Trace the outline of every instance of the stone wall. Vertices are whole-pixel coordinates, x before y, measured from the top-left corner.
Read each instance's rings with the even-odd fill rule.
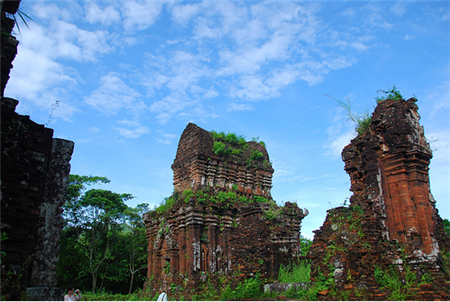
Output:
[[[449,251],[450,240],[444,233],[441,219],[435,206],[435,202],[430,191],[428,172],[428,167],[432,154],[419,121],[418,109],[415,98],[407,100],[387,100],[378,104],[372,116],[371,125],[367,131],[353,140],[342,152],[345,168],[351,179],[351,191],[355,194],[351,197],[349,209],[342,207],[330,210],[323,226],[317,230],[310,253],[313,263],[312,275],[315,280],[331,275],[337,288],[351,290],[351,294],[363,292],[368,299],[385,300],[389,294],[388,290],[380,288],[374,274],[375,268],[385,271],[393,266],[404,281],[406,271],[413,271],[419,281],[427,272],[433,279],[433,284],[423,284],[409,291],[409,297],[416,299],[448,299],[450,280],[445,270],[441,255],[444,250]]]
[[[216,156],[212,151],[213,138],[210,133],[193,124],[189,124],[181,136],[176,158],[173,165],[175,193],[167,203],[173,202],[173,206],[164,212],[157,209],[144,215],[149,246],[147,287],[158,292],[170,289],[171,285],[182,286],[185,290],[198,289],[208,281],[216,285],[219,279],[236,282],[260,273],[261,278],[270,279],[277,278],[280,264],[288,262],[295,257],[300,255],[300,231],[301,221],[307,214],[306,210],[299,209],[297,205],[289,202],[280,208],[270,197],[271,177],[273,170],[271,166],[263,167],[262,162],[269,160],[266,149],[259,144],[250,142],[249,148],[259,148],[264,155],[260,162],[249,165],[248,154],[243,153],[243,159]],[[266,177],[263,182],[262,173]]]
[[[53,139],[53,130],[35,123],[26,116],[22,116],[15,113],[16,100],[8,98],[2,98],[1,127],[2,131],[1,142],[2,146],[1,163],[2,175],[1,230],[9,239],[2,241],[1,251],[7,254],[2,259],[2,294],[17,293],[14,286],[41,287],[55,287],[57,283],[56,264],[59,258],[59,237],[64,224],[61,215],[66,192],[66,184],[70,169],[70,161],[74,146],[73,142],[60,139]],[[46,296],[37,298],[47,300]],[[5,289],[7,284],[12,287]]]
[[[1,37],[1,199],[1,231],[2,235],[1,250],[2,254],[1,265],[1,296],[7,300],[21,300],[25,291],[28,298],[34,300],[62,300],[64,289],[57,287],[56,263],[59,257],[59,238],[63,227],[62,208],[66,196],[66,184],[70,170],[70,161],[74,146],[74,142],[53,138],[53,130],[33,122],[28,116],[19,115],[14,111],[19,101],[3,97],[13,60],[17,52],[18,41],[10,34],[15,22],[5,14],[15,14],[18,10],[20,1],[3,1],[1,13],[2,32]]]

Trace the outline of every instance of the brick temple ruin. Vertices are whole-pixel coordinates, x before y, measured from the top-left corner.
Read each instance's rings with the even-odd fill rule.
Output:
[[[450,296],[450,279],[448,273],[450,267],[444,267],[443,252],[450,251],[450,238],[444,233],[442,221],[435,206],[435,201],[430,191],[428,169],[432,153],[419,122],[419,115],[415,97],[408,100],[387,100],[380,102],[374,111],[369,129],[354,139],[344,148],[342,155],[346,172],[350,175],[352,195],[349,208],[341,207],[329,210],[324,225],[316,231],[312,247],[309,254],[312,259],[312,273],[313,281],[324,277],[333,277],[336,288],[348,292],[348,299],[367,300],[388,300],[390,292],[378,283],[374,272],[394,270],[404,282],[408,277],[406,272],[412,272],[419,280],[429,280],[409,290],[407,298],[414,300],[448,300]],[[327,291],[323,291],[321,300],[333,299]]]
[[[169,290],[171,284],[181,285],[185,288],[197,288],[208,279],[214,282],[219,278],[232,278],[237,281],[260,273],[263,279],[277,278],[280,264],[300,254],[299,234],[302,220],[308,213],[293,203],[287,202],[284,207],[277,206],[270,194],[273,170],[265,146],[255,142],[246,142],[240,155],[217,156],[213,150],[214,138],[212,134],[194,124],[189,123],[181,136],[175,160],[172,166],[174,173],[174,205],[165,212],[155,210],[144,215],[148,241],[148,286],[157,291]],[[252,160],[251,155],[256,151],[261,153],[261,158]]]
[[[74,146],[74,142],[53,138],[53,130],[32,121],[29,116],[18,115],[15,111],[18,101],[3,95],[17,50],[18,41],[10,34],[15,22],[5,14],[15,14],[18,10],[20,1],[3,1],[1,12],[2,31],[1,38],[1,152],[1,228],[2,236],[1,249],[2,253],[1,266],[1,296],[6,300],[22,300],[21,293],[26,292],[29,299],[36,300],[63,300],[64,288],[57,287],[56,263],[59,257],[59,239],[63,227],[62,206],[66,197],[66,185],[70,169],[70,161]]]

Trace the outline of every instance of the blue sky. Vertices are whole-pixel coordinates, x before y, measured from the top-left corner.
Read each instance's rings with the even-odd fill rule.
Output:
[[[349,176],[344,172],[340,152],[355,135],[354,126],[336,102],[350,99],[354,112],[373,111],[378,89],[388,90],[395,85],[405,98],[417,97],[422,126],[434,152],[430,167],[431,188],[441,217],[450,219],[450,1],[444,1],[158,1],[51,1],[23,0],[20,9],[34,20],[20,27],[18,52],[5,95],[19,100],[18,112],[55,130],[55,137],[75,141],[71,174],[107,176],[112,182],[101,187],[119,193],[130,193],[137,197],[128,204],[148,203],[154,207],[173,191],[171,165],[175,157],[179,137],[188,123],[192,122],[207,130],[234,132],[247,138],[257,137],[265,142],[274,168],[272,196],[279,204],[293,200],[311,213],[302,222],[302,234],[309,238],[323,224],[327,209],[342,205],[346,197],[351,197]]]

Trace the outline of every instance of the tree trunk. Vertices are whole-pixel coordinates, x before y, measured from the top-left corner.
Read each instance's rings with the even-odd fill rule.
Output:
[[[96,278],[95,273],[92,273],[92,286],[93,284],[92,290],[93,294],[95,294],[96,282]]]
[[[131,294],[133,284],[134,278],[134,273],[132,273],[131,276],[131,278],[129,290],[128,294]]]

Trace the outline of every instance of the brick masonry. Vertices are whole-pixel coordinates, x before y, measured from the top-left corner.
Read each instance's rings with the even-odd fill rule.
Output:
[[[267,198],[271,198],[270,191],[272,184],[272,176],[274,171],[271,165],[267,151],[261,144],[254,142],[247,142],[248,147],[241,155],[237,156],[230,155],[226,157],[219,157],[213,151],[214,139],[211,133],[201,128],[194,124],[189,123],[183,132],[180,139],[176,156],[172,168],[174,172],[174,186],[175,190],[182,191],[191,188],[197,188],[207,186],[213,187],[217,186],[230,191],[234,185],[238,187],[237,192],[245,196],[259,195]],[[254,150],[260,151],[263,155],[262,159],[248,163],[249,157]]]
[[[409,295],[412,299],[423,300],[446,299],[450,298],[450,280],[442,261],[441,253],[449,250],[450,241],[443,231],[442,221],[435,206],[435,202],[430,191],[428,172],[428,167],[432,154],[419,121],[418,109],[415,98],[407,100],[387,100],[379,103],[373,114],[370,127],[364,134],[357,137],[343,150],[342,157],[345,163],[345,170],[350,175],[352,195],[349,208],[342,207],[329,210],[324,225],[317,231],[310,252],[313,262],[312,276],[316,281],[322,276],[332,276],[336,287],[342,289],[357,289],[365,293],[367,299],[386,300],[388,292],[381,290],[374,276],[374,271],[377,266],[383,269],[394,266],[404,279],[405,267],[413,271],[419,280],[425,273],[433,275],[433,283],[427,291],[422,289],[423,285],[410,290]]]
[[[164,214],[153,211],[144,215],[149,244],[148,271],[148,286],[157,291],[169,290],[171,284],[182,285],[185,289],[197,288],[208,279],[215,283],[220,278],[231,279],[235,282],[260,273],[261,278],[267,279],[276,278],[280,264],[300,255],[299,234],[302,220],[308,212],[299,208],[296,204],[288,202],[282,207],[278,207],[270,196],[272,167],[261,164],[265,159],[268,163],[268,153],[262,145],[249,141],[249,149],[258,148],[264,155],[260,163],[248,164],[248,155],[242,154],[242,158],[216,156],[213,151],[213,137],[209,132],[193,124],[189,124],[181,136],[175,161],[173,165],[176,204]],[[219,201],[213,199],[221,192],[230,194],[235,197]],[[266,202],[257,202],[252,199],[259,196],[266,198]],[[186,197],[181,193],[186,190],[193,190],[191,196]],[[249,202],[242,202],[241,197]],[[201,202],[201,196],[206,196]],[[270,212],[277,215],[270,216]]]

